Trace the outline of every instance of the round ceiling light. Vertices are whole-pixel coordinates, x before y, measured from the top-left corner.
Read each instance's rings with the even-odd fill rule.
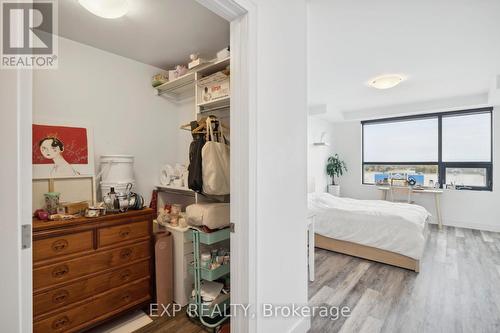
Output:
[[[395,87],[406,79],[405,77],[399,74],[389,74],[387,75],[382,75],[369,80],[367,84],[371,87],[378,89],[387,89]]]
[[[93,14],[103,18],[111,19],[115,19],[123,16],[128,13],[129,7],[129,0],[79,0],[80,5]]]

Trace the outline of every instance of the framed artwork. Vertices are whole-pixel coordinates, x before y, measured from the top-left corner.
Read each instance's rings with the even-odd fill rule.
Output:
[[[66,178],[88,176],[93,176],[95,172],[94,165],[94,157],[92,132],[90,128],[82,126],[61,124],[54,122],[41,122],[35,121],[32,128],[32,151],[33,179],[62,178]]]
[[[48,192],[60,192],[60,202],[78,202],[85,201],[89,203],[89,205],[93,205],[97,202],[96,199],[95,180],[94,176],[78,176],[80,177],[58,178],[40,178],[32,180],[32,210],[41,209],[45,208],[45,199],[44,194]]]

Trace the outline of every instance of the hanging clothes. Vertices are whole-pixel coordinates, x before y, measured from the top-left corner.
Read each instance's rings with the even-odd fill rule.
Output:
[[[202,150],[206,142],[204,133],[194,133],[192,132],[193,140],[190,145],[189,152],[188,182],[188,187],[194,191],[200,193],[203,191],[202,163]],[[189,123],[192,131],[199,126],[197,121],[193,121]]]

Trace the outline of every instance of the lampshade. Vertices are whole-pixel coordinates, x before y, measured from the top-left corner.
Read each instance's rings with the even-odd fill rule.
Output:
[[[369,80],[367,84],[371,87],[378,89],[387,89],[395,87],[406,79],[405,77],[399,74],[387,74],[389,75],[385,75],[379,76]]]

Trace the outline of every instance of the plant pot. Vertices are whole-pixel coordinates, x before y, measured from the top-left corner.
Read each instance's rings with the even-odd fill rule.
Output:
[[[328,185],[328,193],[338,197],[340,197],[340,185]]]

